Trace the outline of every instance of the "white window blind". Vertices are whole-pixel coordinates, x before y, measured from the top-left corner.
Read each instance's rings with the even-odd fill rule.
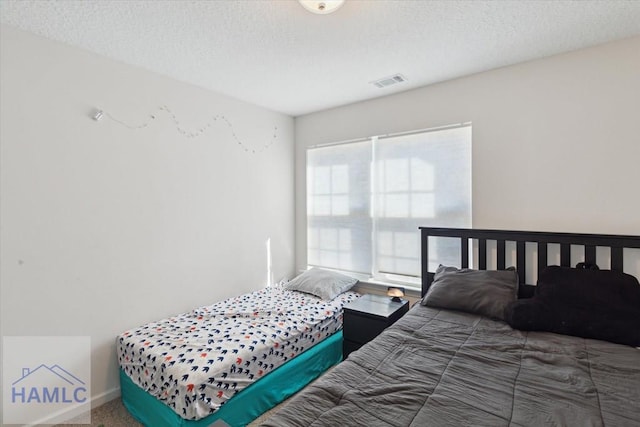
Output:
[[[371,194],[370,179],[372,156],[371,141],[312,149],[307,152],[307,168],[308,264],[313,265],[366,274],[370,274],[372,265],[371,259],[372,243],[371,239],[372,221],[370,205]]]
[[[364,274],[380,279],[405,281],[420,275],[420,251],[419,226],[471,227],[471,126],[466,126],[372,139],[366,141],[311,148],[307,152],[307,186],[308,264]],[[445,255],[449,250],[445,241],[435,245]]]

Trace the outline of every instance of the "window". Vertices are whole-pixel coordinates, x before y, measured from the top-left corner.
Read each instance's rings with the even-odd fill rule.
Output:
[[[362,274],[380,280],[416,283],[420,273],[420,245],[418,226],[471,227],[471,125],[454,127],[386,137],[376,137],[362,141],[311,148],[307,152],[307,232],[308,264]],[[450,253],[455,257],[459,253],[444,240],[434,245],[440,259]]]

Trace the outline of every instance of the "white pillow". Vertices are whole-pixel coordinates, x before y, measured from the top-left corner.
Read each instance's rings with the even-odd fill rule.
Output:
[[[338,273],[331,271],[315,268],[306,271],[295,278],[285,285],[286,290],[298,291],[311,294],[319,297],[324,300],[330,301],[340,294],[347,291],[353,287],[358,281],[357,279]]]

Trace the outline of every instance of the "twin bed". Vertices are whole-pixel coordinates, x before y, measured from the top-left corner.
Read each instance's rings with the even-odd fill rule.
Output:
[[[637,425],[640,421],[640,350],[634,347],[640,345],[640,287],[633,277],[620,273],[623,269],[640,271],[640,237],[573,234],[422,228],[423,297],[403,318],[302,391],[266,421],[265,426],[307,426],[362,425],[370,426],[475,425]],[[118,340],[123,401],[131,413],[146,426],[205,426],[221,420],[230,425],[245,425],[341,360],[341,330],[342,306],[358,297],[343,286],[324,299],[289,290],[265,289],[225,306],[220,303],[123,333]],[[443,237],[460,240],[460,267],[468,268],[470,259],[477,259],[477,271],[438,268],[434,275],[428,265],[438,261],[436,239]],[[524,284],[530,273],[538,277],[538,288]],[[572,254],[582,262],[581,269],[570,269]],[[232,363],[223,369],[217,358],[231,357]],[[612,271],[596,270],[595,263],[609,264]],[[297,335],[293,341],[275,339],[288,333]],[[259,380],[249,383],[248,377],[263,370]],[[479,294],[473,280],[486,281]],[[547,267],[549,257],[561,267]],[[516,270],[504,270],[513,263]],[[293,307],[307,307],[300,313]],[[478,252],[470,257],[470,247]],[[325,315],[337,321],[325,321]]]
[[[324,284],[327,280],[320,271],[310,270],[288,286],[267,288],[126,331],[116,338],[123,404],[137,420],[148,426],[208,426],[220,419],[230,426],[243,426],[293,394],[342,359],[342,306],[360,296],[356,293],[346,290],[356,283],[356,279],[349,279],[330,294],[311,295],[314,289],[302,286],[306,292],[297,292],[295,285],[305,278],[311,285]]]

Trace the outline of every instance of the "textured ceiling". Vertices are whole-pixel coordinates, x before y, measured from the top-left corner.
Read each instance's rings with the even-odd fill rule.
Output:
[[[0,18],[3,23],[184,81],[294,116],[380,96],[499,67],[640,34],[640,1],[491,1],[349,0],[333,15],[315,15],[302,8],[296,0],[257,0],[180,1],[114,0],[0,0]],[[396,73],[404,74],[408,82],[381,89],[369,83]]]

